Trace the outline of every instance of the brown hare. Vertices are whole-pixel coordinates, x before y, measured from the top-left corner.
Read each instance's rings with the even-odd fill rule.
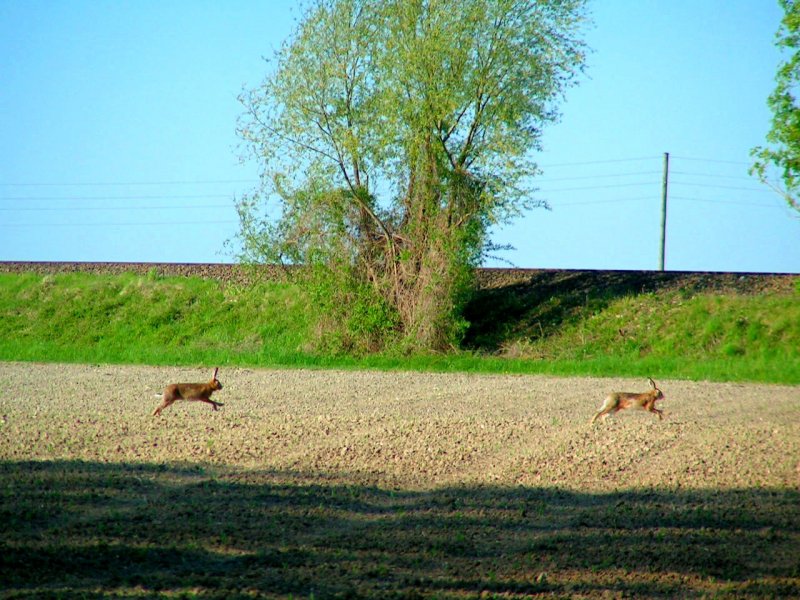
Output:
[[[659,419],[663,419],[663,412],[655,408],[655,402],[664,398],[662,391],[657,387],[655,382],[650,377],[648,379],[653,389],[643,393],[617,392],[612,393],[607,396],[601,409],[594,416],[591,421],[592,424],[601,416],[615,413],[618,411],[633,408],[643,409],[658,415]]]
[[[170,384],[164,390],[162,404],[156,408],[152,414],[156,416],[160,415],[162,410],[173,404],[176,400],[201,401],[210,404],[215,411],[224,404],[209,399],[214,391],[221,390],[223,387],[217,378],[219,368],[215,368],[212,379],[206,383],[188,383]]]

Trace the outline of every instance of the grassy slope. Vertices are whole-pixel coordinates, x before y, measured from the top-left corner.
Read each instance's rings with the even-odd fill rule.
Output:
[[[227,364],[239,362],[253,364],[288,363],[302,358],[302,346],[309,339],[310,310],[295,287],[277,283],[256,285],[252,288],[222,287],[215,282],[201,279],[75,274],[48,276],[3,274],[0,280],[0,359],[161,364]]]
[[[200,279],[76,274],[56,275],[0,274],[0,360],[21,360],[162,364],[209,364],[339,366],[572,374],[621,375],[800,383],[800,290],[797,283],[776,289],[716,289],[707,283],[670,278],[641,280],[641,276],[616,274],[597,281],[598,276],[579,273],[560,278],[550,273],[525,285],[488,290],[477,295],[468,312],[473,326],[466,341],[467,351],[431,357],[370,357],[362,359],[315,356],[308,351],[314,330],[313,309],[295,285],[271,282],[243,288]]]
[[[800,383],[800,278],[670,273],[612,272],[542,272],[525,283],[481,292],[469,308],[468,317],[474,325],[466,342],[469,347],[493,350],[503,356],[546,361],[548,371],[559,373],[576,373],[669,376],[694,379],[766,381]]]

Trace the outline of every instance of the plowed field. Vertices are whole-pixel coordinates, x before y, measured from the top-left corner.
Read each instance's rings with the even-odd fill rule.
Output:
[[[632,410],[592,425],[588,423],[608,391],[646,391],[648,381],[607,379],[333,371],[221,369],[223,388],[213,398],[226,404],[216,412],[203,403],[178,402],[153,418],[158,393],[168,382],[208,380],[211,371],[169,368],[0,363],[0,517],[0,597],[105,597],[377,597],[759,597],[800,596],[800,387],[660,381],[665,419]]]

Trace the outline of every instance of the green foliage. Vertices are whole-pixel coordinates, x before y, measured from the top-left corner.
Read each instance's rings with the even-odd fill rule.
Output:
[[[755,161],[750,173],[755,173],[764,182],[776,189],[793,209],[800,210],[800,138],[800,108],[797,101],[796,92],[800,79],[800,4],[794,0],[779,0],[785,13],[777,37],[777,46],[787,54],[787,58],[779,67],[776,77],[777,86],[769,97],[768,104],[773,113],[772,126],[766,138],[771,146],[754,148],[751,153]],[[778,169],[783,187],[770,180],[770,166]]]
[[[347,272],[346,265],[341,269],[332,269],[316,266],[314,272],[302,278],[301,288],[310,295],[312,303],[317,309],[319,336],[312,342],[317,351],[336,356],[347,355],[360,356],[383,349],[397,330],[399,321],[397,314],[371,286],[364,284]]]
[[[323,280],[309,285],[325,289],[343,328],[338,334],[344,347],[383,348],[404,346],[410,350],[445,350],[458,344],[466,326],[460,312],[471,287],[470,275],[490,245],[487,229],[531,206],[530,179],[537,171],[531,152],[537,148],[542,128],[556,118],[555,103],[581,70],[585,52],[576,34],[583,22],[583,0],[443,0],[438,2],[317,0],[305,11],[293,38],[277,52],[273,73],[259,87],[241,95],[246,112],[238,129],[252,156],[261,163],[263,187],[239,202],[243,258],[250,261],[304,264]]]

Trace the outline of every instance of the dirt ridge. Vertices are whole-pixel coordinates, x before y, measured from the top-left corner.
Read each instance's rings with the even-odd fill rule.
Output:
[[[666,286],[697,287],[757,293],[766,290],[781,290],[791,288],[796,280],[800,280],[800,274],[778,273],[677,271],[617,270],[526,268],[479,268],[476,274],[479,288],[486,290],[518,286],[535,285],[544,280],[551,281],[582,278],[590,285],[603,287],[623,281],[640,283],[642,289],[655,289]],[[247,285],[256,281],[276,279],[285,274],[291,267],[267,265],[254,266],[228,263],[93,262],[64,261],[0,261],[0,273],[36,273],[42,275],[79,272],[101,274],[135,273],[142,276],[151,275],[162,277],[197,277],[216,280],[228,284]]]

